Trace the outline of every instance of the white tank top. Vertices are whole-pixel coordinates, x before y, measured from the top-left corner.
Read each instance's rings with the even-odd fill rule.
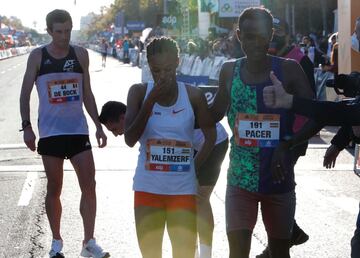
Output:
[[[40,138],[59,135],[72,135],[77,134],[84,135],[88,135],[88,127],[85,115],[83,111],[83,72],[74,50],[71,46],[68,55],[62,59],[56,59],[51,56],[44,47],[42,50],[42,58],[39,72],[36,83],[39,100],[38,119],[39,134]]]
[[[175,195],[182,194],[196,194],[197,187],[193,158],[193,152],[192,143],[195,119],[192,106],[187,93],[186,86],[182,83],[178,81],[178,98],[174,105],[167,107],[162,106],[156,103],[153,108],[152,113],[147,123],[143,133],[139,140],[140,144],[137,168],[136,168],[133,185],[133,190],[159,194]],[[153,87],[153,82],[148,82],[145,99]]]
[[[203,144],[205,139],[201,129],[195,129],[194,132],[193,144],[193,148],[197,151],[199,151],[201,148]],[[228,135],[225,129],[219,121],[217,124],[216,122],[216,131],[217,135],[215,145],[216,145],[222,142],[228,138]]]

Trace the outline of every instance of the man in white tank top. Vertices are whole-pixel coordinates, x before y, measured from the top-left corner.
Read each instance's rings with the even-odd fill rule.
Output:
[[[97,129],[96,136],[100,148],[106,146],[106,136],[98,119],[98,114],[95,100],[90,85],[90,80],[88,68],[89,60],[86,49],[69,45],[72,26],[72,20],[68,11],[55,9],[46,16],[47,31],[52,38],[51,43],[44,47],[37,48],[30,53],[22,86],[20,100],[20,107],[24,142],[30,150],[35,151],[36,147],[35,143],[36,137],[32,129],[30,121],[30,96],[35,81],[39,98],[39,116],[38,123],[40,138],[37,149],[42,158],[47,178],[47,191],[45,205],[53,238],[49,257],[62,258],[66,256],[62,253],[63,243],[60,231],[60,222],[62,209],[60,199],[63,177],[63,167],[64,159],[70,160],[76,172],[82,193],[80,205],[80,212],[82,216],[84,227],[84,238],[80,255],[84,257],[104,258],[110,256],[108,252],[103,252],[102,248],[95,242],[94,231],[96,212],[95,169],[88,133],[88,127],[82,107],[84,104]]]

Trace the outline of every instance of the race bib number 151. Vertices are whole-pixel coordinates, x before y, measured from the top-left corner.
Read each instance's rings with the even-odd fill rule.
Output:
[[[191,157],[191,143],[174,140],[160,139],[149,139],[147,142],[146,163],[145,165],[147,170],[167,172],[186,172],[190,171]]]

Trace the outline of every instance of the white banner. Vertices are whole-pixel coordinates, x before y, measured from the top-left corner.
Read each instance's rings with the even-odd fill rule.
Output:
[[[256,6],[260,6],[260,0],[219,0],[219,17],[238,17],[243,10],[248,7]]]

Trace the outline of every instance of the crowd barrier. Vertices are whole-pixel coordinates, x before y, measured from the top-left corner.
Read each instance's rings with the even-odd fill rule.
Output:
[[[213,96],[216,91],[218,84],[219,75],[222,64],[229,59],[223,56],[206,57],[202,60],[199,56],[186,54],[181,54],[179,58],[179,64],[177,70],[177,77],[178,81],[182,81],[197,86],[205,91],[208,101]],[[333,73],[324,71],[319,68],[314,68],[314,75],[316,87],[316,98],[319,100],[335,101],[339,98],[334,89],[326,87],[326,80],[333,78]],[[142,82],[144,83],[152,80],[152,76],[146,58],[146,52],[144,51],[140,53],[137,49],[129,49],[130,62],[134,65],[138,65],[142,70]],[[118,48],[116,55],[121,61],[123,58],[123,50]],[[96,51],[100,52],[100,47],[97,45],[92,45],[91,48]]]
[[[26,46],[27,47],[19,47],[2,50],[0,50],[0,60],[16,56],[25,54],[30,52],[34,47],[30,47]]]
[[[135,66],[139,65],[139,58],[140,54],[137,48],[129,48],[129,62],[134,66]],[[107,50],[107,54],[110,55],[111,55],[122,61],[124,60],[124,52],[122,48],[117,48],[115,49],[111,47],[110,46]],[[100,46],[96,44],[91,44],[90,43],[89,48],[97,52],[102,53],[101,46]]]
[[[216,87],[218,86],[219,75],[222,64],[229,59],[223,56],[207,57],[203,60],[198,56],[186,54],[180,54],[179,64],[177,70],[177,79],[186,83],[195,85],[205,91],[208,100],[212,97],[216,91]],[[314,68],[314,75],[316,86],[316,97],[318,100],[337,101],[339,98],[334,89],[326,87],[326,80],[333,78],[333,73],[324,71],[319,68]],[[140,54],[140,66],[142,69],[142,82],[144,83],[153,79],[147,62],[145,52]]]

